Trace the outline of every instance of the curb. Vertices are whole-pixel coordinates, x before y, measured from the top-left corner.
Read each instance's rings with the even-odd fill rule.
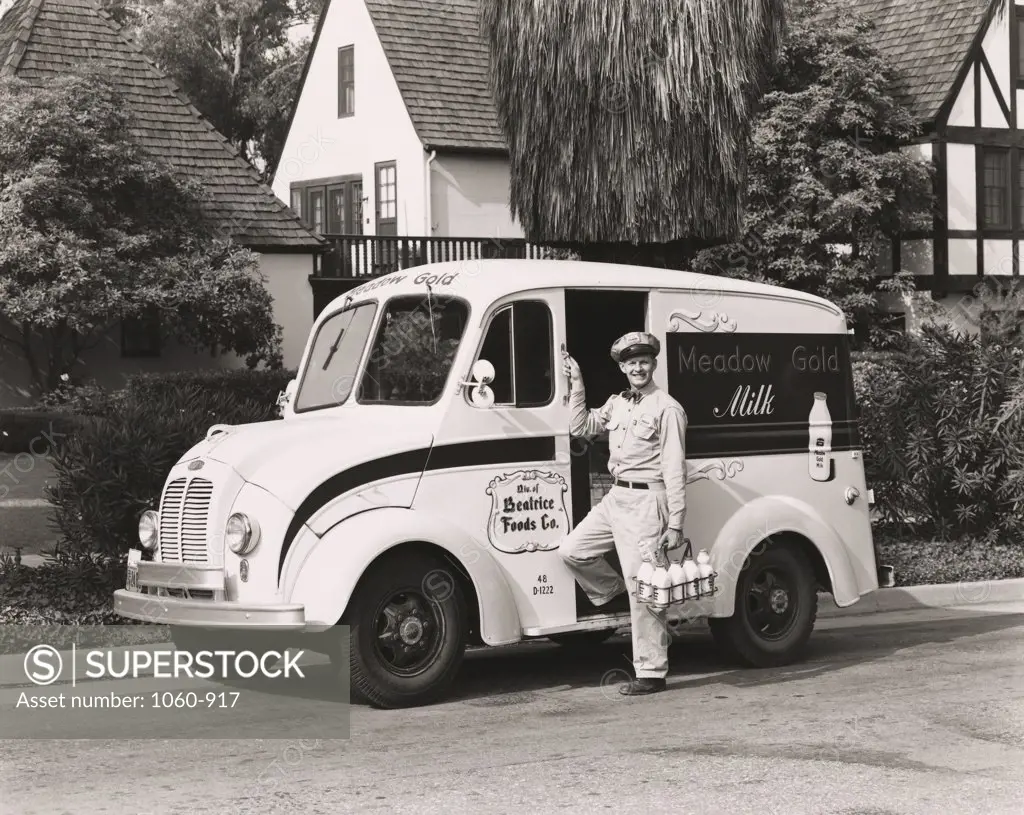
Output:
[[[904,611],[931,608],[960,608],[983,604],[1006,602],[1024,602],[1024,578],[925,585],[879,589],[862,596],[858,602],[846,607],[837,607],[831,594],[819,594],[819,619],[859,616],[895,611]]]

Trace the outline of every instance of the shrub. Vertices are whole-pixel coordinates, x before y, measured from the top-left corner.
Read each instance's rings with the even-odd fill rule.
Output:
[[[108,390],[100,387],[94,381],[84,384],[64,383],[43,395],[39,401],[40,407],[81,416],[95,417],[107,415],[113,407],[123,399],[125,394],[125,390]]]
[[[91,554],[104,563],[123,560],[129,548],[137,544],[137,518],[144,509],[156,508],[168,471],[188,449],[203,439],[209,427],[215,424],[243,424],[276,419],[276,404],[239,399],[237,391],[200,388],[194,384],[128,394],[104,417],[95,419],[53,452],[56,482],[45,489],[55,508],[55,521],[62,537],[57,551],[70,558]]]
[[[59,409],[35,408],[8,408],[0,411],[0,453],[15,454],[28,453],[34,455],[43,455],[50,451],[65,438],[77,432],[83,424],[83,419],[71,413]]]
[[[152,374],[139,374],[128,378],[126,391],[135,399],[161,399],[173,394],[183,388],[193,386],[200,389],[221,392],[232,395],[235,399],[274,406],[279,394],[296,374],[294,370],[283,369],[275,370],[221,370],[187,371]]]
[[[100,563],[88,558],[79,557],[75,558],[65,557],[58,561],[47,562],[35,568],[25,567],[6,556],[0,564],[0,623],[32,625],[52,624],[97,625],[124,624],[130,621],[114,613],[112,601],[114,590],[125,587],[125,564]]]
[[[908,339],[900,351],[876,359],[861,359],[855,367],[867,476],[875,494],[876,507],[885,521],[901,523],[911,518],[918,532],[944,540],[973,537],[989,543],[1018,540],[1024,529],[1024,411],[1008,411],[1015,393],[1024,393],[1024,349],[961,334],[946,326],[930,325],[924,328],[920,337]]]

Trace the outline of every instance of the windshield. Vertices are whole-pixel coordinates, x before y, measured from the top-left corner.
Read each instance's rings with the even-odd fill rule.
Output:
[[[359,403],[433,404],[441,397],[468,320],[468,308],[464,301],[450,297],[407,296],[392,298],[380,323],[357,396]]]
[[[405,296],[390,300],[378,326],[356,395],[357,401],[364,404],[431,404],[440,399],[468,320],[468,308],[464,301],[448,297]],[[373,302],[340,311],[326,319],[318,329],[304,374],[296,395],[295,412],[340,405],[350,397],[359,374],[359,366],[378,308]]]
[[[319,327],[307,365],[296,394],[295,412],[327,407],[343,403],[350,395],[354,384],[362,351],[365,347],[377,309],[377,303],[366,303],[340,311],[327,318]]]

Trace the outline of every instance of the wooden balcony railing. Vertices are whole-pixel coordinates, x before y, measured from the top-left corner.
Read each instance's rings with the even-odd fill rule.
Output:
[[[380,276],[398,270],[439,262],[481,259],[511,259],[543,257],[544,247],[518,239],[400,236],[375,236],[324,234],[330,248],[322,255],[318,277],[329,279],[348,279]]]

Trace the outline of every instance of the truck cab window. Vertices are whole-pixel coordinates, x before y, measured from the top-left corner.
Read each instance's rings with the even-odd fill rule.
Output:
[[[546,303],[538,301],[521,301],[503,307],[494,314],[487,332],[479,357],[492,363],[495,369],[495,378],[491,385],[497,405],[513,405],[517,407],[543,406],[551,401],[554,392],[552,326],[550,311]]]

